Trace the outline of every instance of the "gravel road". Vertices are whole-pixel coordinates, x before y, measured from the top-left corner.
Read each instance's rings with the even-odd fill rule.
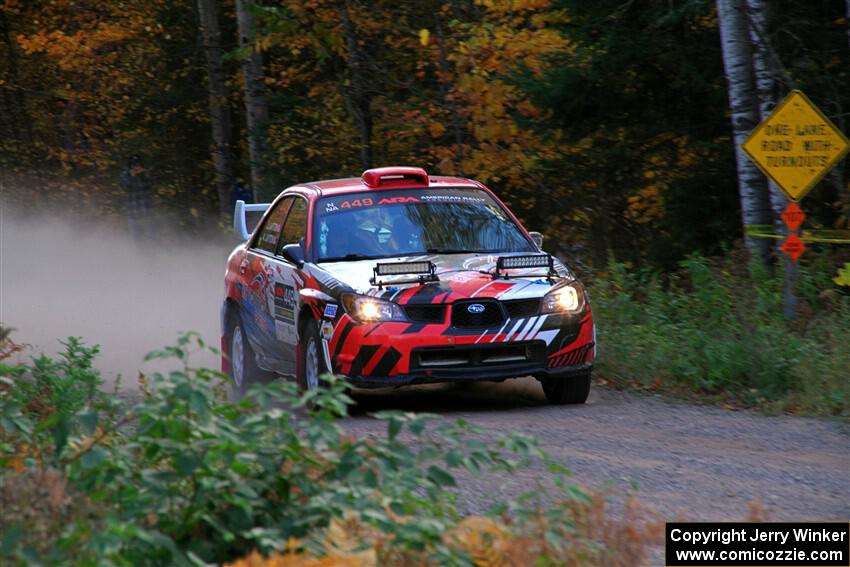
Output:
[[[624,493],[636,486],[641,502],[658,512],[665,520],[729,521],[746,519],[751,501],[758,501],[767,509],[768,520],[850,520],[850,425],[837,420],[788,416],[768,417],[746,412],[674,402],[656,396],[623,392],[595,387],[586,406],[546,406],[535,380],[529,378],[497,384],[477,384],[464,390],[442,385],[375,393],[359,391],[355,396],[357,403],[344,425],[356,434],[382,434],[384,425],[368,416],[370,412],[386,409],[433,412],[442,420],[464,419],[491,433],[512,430],[536,436],[549,454],[573,471],[578,485]],[[506,496],[527,492],[536,480],[546,480],[546,470],[532,468],[508,486],[494,487],[492,478],[478,479],[464,475],[460,483],[459,505],[468,512],[480,511],[496,489]]]
[[[442,420],[462,418],[480,427],[487,435],[510,430],[535,435],[548,453],[574,472],[577,484],[622,494],[636,486],[641,501],[669,520],[738,520],[746,518],[751,500],[765,505],[769,520],[850,520],[850,424],[836,420],[765,416],[669,401],[657,397],[595,388],[586,406],[544,406],[539,386],[532,378],[495,385],[481,383],[464,390],[449,386],[423,387],[360,394],[345,425],[355,434],[384,434],[383,425],[367,415],[384,408],[432,412]],[[169,247],[141,247],[122,238],[117,231],[52,217],[48,222],[23,219],[0,206],[8,238],[0,239],[4,265],[28,265],[28,270],[0,270],[4,322],[18,328],[16,340],[33,345],[33,352],[54,352],[60,347],[55,338],[78,334],[104,347],[98,366],[109,380],[122,373],[130,390],[138,370],[142,353],[172,341],[178,330],[197,329],[214,344],[218,333],[217,308],[221,295],[221,273],[229,246],[214,241]],[[548,476],[543,469],[534,467],[506,480],[464,475],[459,484],[459,506],[467,512],[480,512],[492,499],[525,493]],[[193,360],[195,364],[216,367],[215,356]],[[173,293],[162,294],[162,274],[167,274]],[[56,274],[63,274],[62,286],[55,286]],[[109,270],[103,269],[103,258],[109,258]],[[27,262],[37,252],[40,262]],[[655,552],[652,564],[660,564]]]

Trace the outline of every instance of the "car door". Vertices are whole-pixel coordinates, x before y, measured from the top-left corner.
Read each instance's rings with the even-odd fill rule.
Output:
[[[279,279],[280,264],[277,260],[276,254],[286,218],[295,197],[288,196],[278,201],[264,219],[257,236],[252,242],[239,270],[244,270],[243,277],[244,286],[242,307],[246,312],[243,320],[248,338],[252,347],[259,357],[261,366],[266,369],[282,373],[287,366],[285,353],[280,350],[281,334],[275,311],[277,290],[276,283]]]
[[[289,209],[277,247],[274,263],[273,281],[274,289],[274,315],[277,334],[278,348],[282,356],[282,361],[285,367],[280,373],[294,374],[296,358],[298,302],[298,292],[303,286],[303,280],[299,274],[299,268],[285,259],[282,255],[283,247],[289,244],[300,244],[304,250],[307,231],[308,203],[307,198],[295,196]]]

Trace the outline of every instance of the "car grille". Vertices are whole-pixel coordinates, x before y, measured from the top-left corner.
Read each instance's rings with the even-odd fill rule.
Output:
[[[506,309],[509,318],[513,319],[534,316],[539,312],[540,300],[536,298],[534,299],[505,301],[501,303]]]
[[[532,363],[542,363],[545,359],[545,351],[546,345],[541,340],[532,342],[503,344],[416,348],[411,353],[411,370],[418,370],[431,369],[471,368],[489,366],[503,366],[520,365]]]
[[[445,319],[446,306],[441,304],[424,304],[420,305],[405,305],[404,309],[407,316],[412,322],[427,323],[443,323]]]
[[[501,325],[505,320],[505,313],[499,302],[492,300],[465,300],[456,302],[452,306],[452,326],[459,328],[473,328],[482,329]],[[483,307],[482,311],[478,313],[470,312],[468,308],[472,305],[479,305]]]
[[[452,307],[452,325],[461,328],[487,328],[502,324],[506,318],[515,319],[534,316],[539,312],[540,300],[535,298],[526,300],[515,300],[500,302],[493,300],[468,300],[456,302]],[[406,315],[412,322],[423,323],[444,323],[447,305],[441,304],[410,304],[403,306]],[[472,313],[468,311],[468,307],[473,304],[481,304],[485,309],[482,313]]]

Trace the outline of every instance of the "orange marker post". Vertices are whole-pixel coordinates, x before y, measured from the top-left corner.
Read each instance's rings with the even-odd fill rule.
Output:
[[[805,249],[805,245],[801,239],[795,233],[791,233],[785,240],[780,250],[793,262],[796,263],[804,251]]]
[[[795,231],[799,228],[806,217],[805,214],[796,202],[790,202],[781,216],[784,223],[790,231]]]

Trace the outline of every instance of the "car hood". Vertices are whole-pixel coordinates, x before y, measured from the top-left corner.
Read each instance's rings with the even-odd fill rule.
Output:
[[[345,287],[355,292],[411,303],[446,303],[465,298],[497,298],[502,300],[529,299],[543,296],[554,286],[574,279],[572,273],[556,258],[554,264],[559,276],[549,279],[545,276],[546,268],[535,268],[509,271],[510,279],[494,278],[487,272],[494,272],[499,255],[477,254],[438,254],[380,259],[323,263],[316,265],[320,270],[325,272]],[[382,289],[369,283],[374,276],[373,269],[377,263],[413,262],[430,261],[435,264],[439,282],[417,283],[397,283],[406,280],[414,279],[416,275],[382,276],[377,278],[383,282]]]

